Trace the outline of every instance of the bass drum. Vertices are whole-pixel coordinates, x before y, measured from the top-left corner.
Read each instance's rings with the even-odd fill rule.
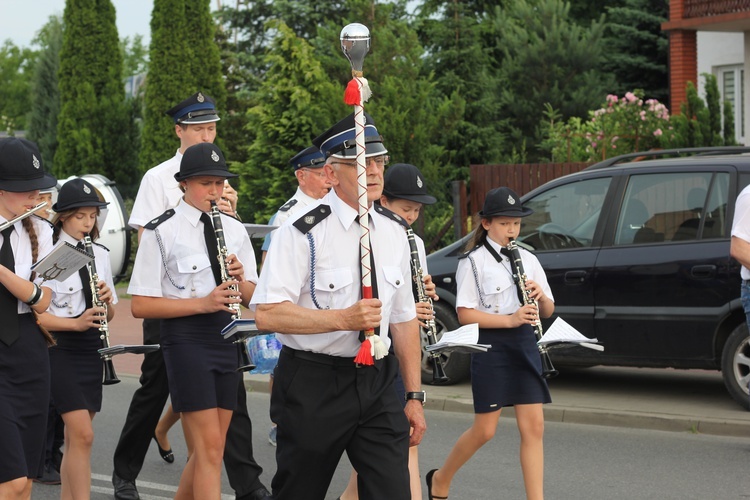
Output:
[[[98,223],[100,234],[97,242],[108,248],[112,272],[115,283],[125,278],[130,261],[132,246],[131,247],[130,229],[127,224],[128,216],[123,200],[114,182],[99,174],[87,174],[79,176],[95,187],[105,202],[109,202],[108,206],[102,210],[102,214],[99,218]],[[60,186],[69,180],[76,178],[76,175],[60,181]]]

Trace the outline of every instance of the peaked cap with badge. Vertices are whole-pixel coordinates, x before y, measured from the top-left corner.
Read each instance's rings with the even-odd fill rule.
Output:
[[[325,156],[317,146],[311,146],[296,154],[290,161],[295,171],[301,168],[320,168],[324,166],[325,162]]]
[[[180,171],[173,176],[179,182],[195,176],[213,176],[227,178],[231,178],[238,177],[238,174],[231,173],[228,169],[223,153],[217,146],[211,143],[200,143],[189,147],[184,153],[180,165]]]
[[[198,91],[197,93],[184,100],[165,113],[172,118],[176,124],[199,124],[215,122],[220,120],[216,110],[216,103],[214,99]]]
[[[523,207],[519,196],[512,190],[506,187],[499,187],[488,192],[485,198],[483,208],[478,215],[481,217],[505,216],[512,217],[525,217],[532,214],[534,210]]]
[[[391,166],[387,169],[384,175],[384,183],[383,194],[387,197],[393,199],[403,199],[427,205],[436,203],[436,198],[428,194],[425,180],[417,167],[413,165],[399,163]]]
[[[327,158],[331,156],[344,159],[356,159],[355,124],[353,112],[330,128],[325,132],[313,140],[313,144],[318,147],[323,155]],[[369,114],[365,113],[365,141],[366,157],[378,156],[383,155],[388,153],[387,149],[384,147],[382,137],[378,132],[372,119]]]
[[[31,141],[14,137],[0,138],[0,190],[12,192],[26,192],[51,188],[57,184],[57,178],[45,172],[41,155],[36,145]]]
[[[76,178],[68,181],[60,188],[57,201],[51,208],[56,212],[61,212],[75,208],[86,207],[105,207],[110,203],[104,201],[95,187],[85,180],[81,178]]]

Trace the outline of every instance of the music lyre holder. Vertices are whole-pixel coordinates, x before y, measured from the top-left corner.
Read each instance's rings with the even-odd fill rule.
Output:
[[[248,341],[253,337],[267,333],[258,330],[254,319],[234,319],[220,332],[225,340],[234,336],[237,338],[232,342],[237,345],[238,359],[238,366],[237,371],[249,371],[253,370],[257,367],[253,362],[250,355],[248,345]]]

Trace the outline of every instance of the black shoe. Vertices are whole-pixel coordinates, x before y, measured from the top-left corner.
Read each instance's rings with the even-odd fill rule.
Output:
[[[160,445],[155,435],[153,438],[157,446],[158,451],[162,459],[168,463],[173,463],[175,459],[173,452],[171,448],[168,450],[164,450]]]
[[[261,487],[246,495],[243,495],[240,500],[274,500],[271,494],[265,487],[261,486]]]
[[[428,500],[447,500],[447,497],[436,496],[432,494],[432,481],[434,473],[439,469],[431,469],[425,477],[426,484],[428,489]]]
[[[33,482],[41,484],[50,485],[61,485],[61,478],[59,472],[57,472],[52,464],[46,464],[44,468],[43,474],[39,477],[33,479]]]
[[[135,481],[131,481],[121,478],[113,471],[112,480],[114,488],[114,496],[115,500],[141,500],[135,485]]]

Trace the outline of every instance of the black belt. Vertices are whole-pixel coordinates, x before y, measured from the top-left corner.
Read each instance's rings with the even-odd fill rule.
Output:
[[[342,357],[329,355],[320,353],[316,353],[308,351],[296,350],[286,346],[283,346],[281,352],[291,357],[315,363],[332,366],[351,368],[358,368],[354,361],[354,357]]]

